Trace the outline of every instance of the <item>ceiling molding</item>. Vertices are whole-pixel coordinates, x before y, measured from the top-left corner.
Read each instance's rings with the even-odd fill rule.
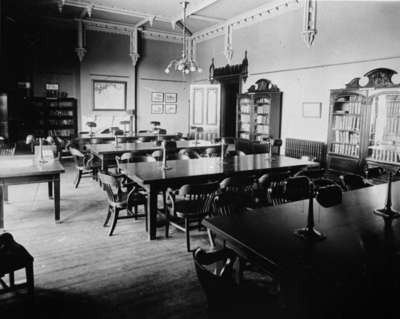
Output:
[[[198,43],[204,41],[223,35],[228,24],[232,26],[234,29],[238,29],[252,25],[288,12],[303,7],[303,1],[299,0],[278,0],[236,16],[226,21],[213,26],[201,31],[197,32],[193,34],[193,39]]]
[[[227,19],[218,18],[212,17],[201,15],[196,14],[192,14],[190,17],[190,19],[195,19],[205,21],[214,22],[219,23],[227,21]]]
[[[149,30],[140,30],[142,34],[145,39],[161,41],[175,43],[182,43],[182,36],[176,34]]]
[[[118,14],[140,18],[148,18],[154,20],[154,15],[146,13],[128,9],[115,7],[113,6],[108,6],[100,4],[95,4],[88,2],[84,1],[69,0],[65,0],[64,5],[82,8],[88,8],[88,6],[91,6],[93,10],[101,11],[111,13]],[[155,18],[156,20],[164,22],[170,22],[171,20],[170,18],[158,15]]]

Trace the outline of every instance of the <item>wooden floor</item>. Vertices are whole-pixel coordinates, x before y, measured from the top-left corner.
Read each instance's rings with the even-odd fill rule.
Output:
[[[47,197],[47,184],[34,184],[9,187],[9,203],[5,205],[5,229],[12,233],[17,241],[25,246],[35,259],[36,298],[32,304],[23,293],[17,296],[4,295],[0,297],[0,318],[71,318],[76,317],[97,318],[206,318],[206,301],[195,273],[191,254],[186,252],[184,233],[171,229],[171,238],[164,239],[164,228],[158,229],[158,240],[148,242],[143,219],[136,221],[132,219],[119,221],[114,236],[107,236],[108,228],[103,227],[107,204],[105,196],[98,184],[89,178],[84,178],[77,190],[72,187],[73,174],[71,164],[66,163],[66,173],[62,175],[61,190],[61,224],[54,224],[53,203]],[[208,246],[205,232],[199,232],[193,236],[193,246]]]

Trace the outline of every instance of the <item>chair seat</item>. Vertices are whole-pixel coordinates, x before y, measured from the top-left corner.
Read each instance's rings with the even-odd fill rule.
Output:
[[[9,244],[2,246],[0,244],[0,278],[6,274],[17,270],[26,267],[30,263],[32,263],[34,259],[24,247],[13,240],[11,235],[6,233],[1,235],[1,239],[9,240]],[[6,238],[10,236],[12,238]]]
[[[126,208],[126,205],[130,206],[145,204],[147,203],[147,198],[144,194],[140,193],[135,193],[131,195],[129,199],[129,204],[128,201],[128,193],[122,193],[119,200],[112,203],[110,201],[110,205],[121,209]]]

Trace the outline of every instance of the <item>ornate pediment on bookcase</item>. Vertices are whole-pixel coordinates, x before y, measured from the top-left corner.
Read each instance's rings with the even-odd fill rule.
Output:
[[[250,86],[250,87],[248,90],[249,93],[255,92],[253,93],[260,92],[278,92],[280,91],[277,85],[272,84],[272,82],[267,79],[260,79],[256,81],[254,85]]]
[[[212,84],[216,80],[232,77],[238,76],[242,78],[244,83],[245,82],[246,82],[248,75],[248,66],[247,51],[245,51],[245,56],[241,64],[231,65],[227,64],[226,66],[218,68],[215,68],[214,62],[214,58],[213,57],[212,62],[209,69],[209,79]]]
[[[350,89],[371,88],[383,88],[400,87],[400,84],[395,84],[392,82],[392,78],[397,72],[393,70],[385,68],[378,68],[370,71],[365,74],[363,79],[357,77],[352,80],[346,84],[346,88]],[[362,85],[362,82],[360,85],[360,81],[367,82],[366,84]]]

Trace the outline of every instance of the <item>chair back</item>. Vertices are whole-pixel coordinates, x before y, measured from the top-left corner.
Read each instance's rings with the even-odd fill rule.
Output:
[[[187,184],[182,186],[179,190],[179,195],[188,201],[193,201],[192,209],[199,213],[204,214],[208,214],[212,212],[212,208],[215,194],[219,187],[219,182],[211,182],[213,183],[193,184]]]
[[[212,215],[217,216],[232,216],[243,213],[245,210],[245,204],[248,198],[243,198],[243,194],[235,192],[227,191],[221,191],[216,195],[214,199],[214,203]]]
[[[150,136],[139,136],[136,141],[137,143],[141,143],[148,142],[152,141],[154,138]]]
[[[206,157],[216,157],[220,155],[220,153],[216,147],[208,147],[210,148],[206,148],[204,154],[205,152]]]
[[[291,172],[289,171],[285,171],[281,172],[271,172],[268,176],[268,178],[264,177],[265,181],[263,182],[267,182],[269,183],[268,190],[269,196],[271,201],[273,205],[279,205],[283,203],[287,202],[287,200],[284,192],[286,179],[291,176]]]
[[[16,145],[14,144],[1,144],[0,147],[0,156],[14,156],[15,154]]]
[[[188,158],[185,159],[192,159],[201,158],[201,156],[195,151],[191,149],[180,149],[178,153],[178,158],[182,159],[184,158],[179,158],[183,155],[186,155]]]
[[[286,181],[285,183],[284,192],[285,196],[288,201],[296,201],[306,199],[310,197],[311,191],[311,182],[308,177],[302,176],[297,176],[293,177],[289,177]]]
[[[235,283],[233,273],[233,266],[237,257],[232,251],[226,248],[218,251],[206,252],[202,248],[197,248],[193,253],[193,259],[197,276],[205,294],[208,302],[208,307],[211,309],[230,307],[232,302],[235,289]],[[206,267],[215,264],[210,270]],[[221,264],[219,271],[217,268],[217,264]]]
[[[85,156],[82,152],[75,148],[71,147],[69,149],[74,161],[76,167],[85,167]]]
[[[228,151],[226,154],[227,157],[242,156],[248,155],[243,151],[237,150],[235,151]]]
[[[189,155],[187,154],[182,153],[178,154],[178,159],[181,160],[189,160],[191,159]]]
[[[329,186],[324,186],[319,188],[318,191],[316,198],[319,204],[324,207],[329,207],[340,204],[342,201],[342,192],[341,188],[337,185],[327,185]]]
[[[99,172],[98,175],[101,182],[103,188],[106,193],[107,197],[109,203],[112,204],[118,201],[118,198],[121,192],[120,185],[120,181],[116,178],[110,175],[109,175]]]

